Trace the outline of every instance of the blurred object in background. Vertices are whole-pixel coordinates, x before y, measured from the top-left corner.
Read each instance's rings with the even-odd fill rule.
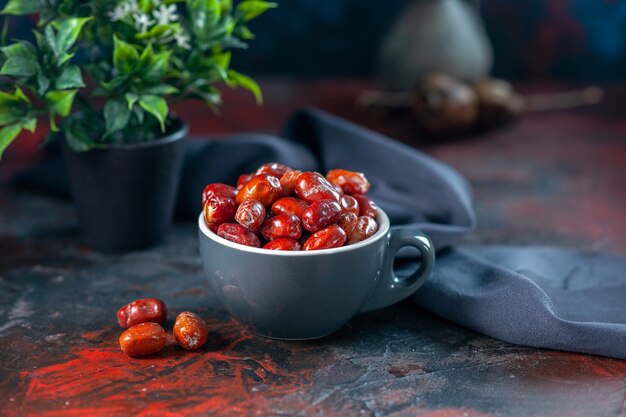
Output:
[[[594,82],[626,79],[626,0],[529,0],[523,1],[481,0],[480,14],[493,48],[493,76],[510,80],[557,80]],[[245,73],[273,77],[308,78],[373,78],[379,73],[382,44],[396,23],[405,18],[403,14],[418,0],[395,0],[382,3],[378,0],[278,0],[280,7],[262,20],[251,22],[252,31],[265,34],[254,41],[256,45],[247,52],[233,55],[233,64]],[[11,18],[8,38],[23,38],[31,33],[32,23],[25,18]],[[0,0],[0,6],[6,5],[6,0]]]
[[[434,72],[442,72],[462,80],[474,80],[486,77],[491,71],[493,57],[490,43],[474,4],[466,0],[414,0],[400,17],[385,41],[381,51],[380,66],[382,81],[385,87],[391,90],[404,91],[413,89],[423,76]]]
[[[433,73],[425,75],[418,80],[415,88],[407,91],[364,91],[357,97],[356,104],[359,108],[384,116],[399,110],[410,110],[420,130],[428,136],[440,138],[460,136],[477,131],[484,131],[508,124],[524,113],[529,112],[560,110],[598,103],[604,98],[604,90],[594,86],[576,90],[541,94],[520,95],[509,82],[501,79],[487,77],[468,83],[444,73]]]
[[[494,75],[512,79],[610,80],[626,78],[626,0],[530,0],[521,2],[492,0],[483,0],[482,14],[495,51]]]
[[[523,96],[517,93],[511,83],[501,79],[491,78],[484,79],[475,81],[471,86],[476,95],[479,106],[479,114],[477,122],[478,129],[487,129],[503,125],[512,121],[524,111],[526,101]]]
[[[428,133],[439,136],[450,136],[464,133],[470,130],[477,122],[479,115],[479,103],[477,95],[471,86],[442,73],[427,74],[416,81],[416,88],[412,96],[412,111],[421,128]]]

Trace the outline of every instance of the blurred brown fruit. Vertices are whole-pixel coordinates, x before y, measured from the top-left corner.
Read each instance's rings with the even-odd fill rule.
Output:
[[[436,136],[447,136],[465,133],[472,129],[477,120],[479,111],[478,99],[473,89],[464,83],[444,74],[435,73],[424,77],[420,82],[415,92],[413,107],[413,111],[420,126],[427,133]]]
[[[492,78],[488,78],[475,82],[472,86],[479,102],[479,126],[482,128],[490,128],[508,123],[517,117],[523,112],[525,105],[523,97],[515,91],[512,85],[508,82],[504,80]]]

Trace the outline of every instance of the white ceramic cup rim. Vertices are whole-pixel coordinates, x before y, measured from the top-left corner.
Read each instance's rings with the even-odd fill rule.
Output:
[[[251,247],[230,241],[219,236],[208,228],[204,220],[203,213],[200,213],[198,221],[199,228],[205,236],[217,243],[242,251],[270,256],[316,256],[341,253],[356,250],[367,245],[372,244],[380,239],[388,233],[390,226],[389,217],[378,207],[378,212],[377,221],[379,228],[377,232],[366,240],[350,245],[337,248],[308,251],[289,251],[273,250]]]

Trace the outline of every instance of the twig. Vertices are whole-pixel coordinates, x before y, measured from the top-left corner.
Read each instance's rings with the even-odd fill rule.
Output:
[[[365,90],[359,94],[356,100],[356,106],[359,108],[382,107],[391,108],[400,108],[409,107],[412,103],[414,95],[409,92],[399,92],[379,91]]]
[[[567,109],[592,104],[597,104],[604,98],[605,94],[604,90],[596,86],[591,86],[586,88],[572,91],[555,93],[535,94],[529,95],[524,97],[526,111],[537,111],[560,110]]]
[[[523,96],[525,105],[523,111],[543,111],[560,110],[598,103],[604,98],[605,93],[602,88],[595,86],[591,86],[582,89],[564,92],[537,94],[532,94]],[[409,92],[398,92],[365,90],[359,94],[356,100],[356,107],[362,109],[368,109],[374,107],[384,109],[394,109],[407,108],[412,105],[414,97],[413,93]]]

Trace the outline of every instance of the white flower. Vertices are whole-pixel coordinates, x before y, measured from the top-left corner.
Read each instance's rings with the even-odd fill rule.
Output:
[[[171,42],[174,38],[174,33],[175,32],[170,29],[166,29],[159,37],[158,42],[161,44],[165,44]]]
[[[162,4],[160,7],[152,12],[154,18],[157,20],[159,25],[166,25],[170,23],[178,20],[177,9],[175,4],[169,5],[169,6]]]
[[[142,33],[143,33],[147,32],[149,27],[153,25],[156,22],[153,20],[151,20],[147,14],[139,12],[140,13],[134,13],[133,16],[135,20],[135,26],[138,31]]]
[[[130,16],[130,15],[139,11],[138,7],[137,0],[128,0],[119,4],[110,12],[108,14],[112,21],[120,21],[125,19]]]
[[[129,13],[126,2],[118,5],[110,12],[108,14],[112,21],[119,21],[125,19],[128,15]]]
[[[138,5],[137,0],[127,0],[126,3],[130,14],[131,13],[136,13],[140,12],[139,6]]]
[[[180,48],[186,49],[190,49],[191,47],[189,43],[190,38],[189,35],[184,32],[184,31],[180,30],[180,31],[174,34],[174,38],[177,44]]]

